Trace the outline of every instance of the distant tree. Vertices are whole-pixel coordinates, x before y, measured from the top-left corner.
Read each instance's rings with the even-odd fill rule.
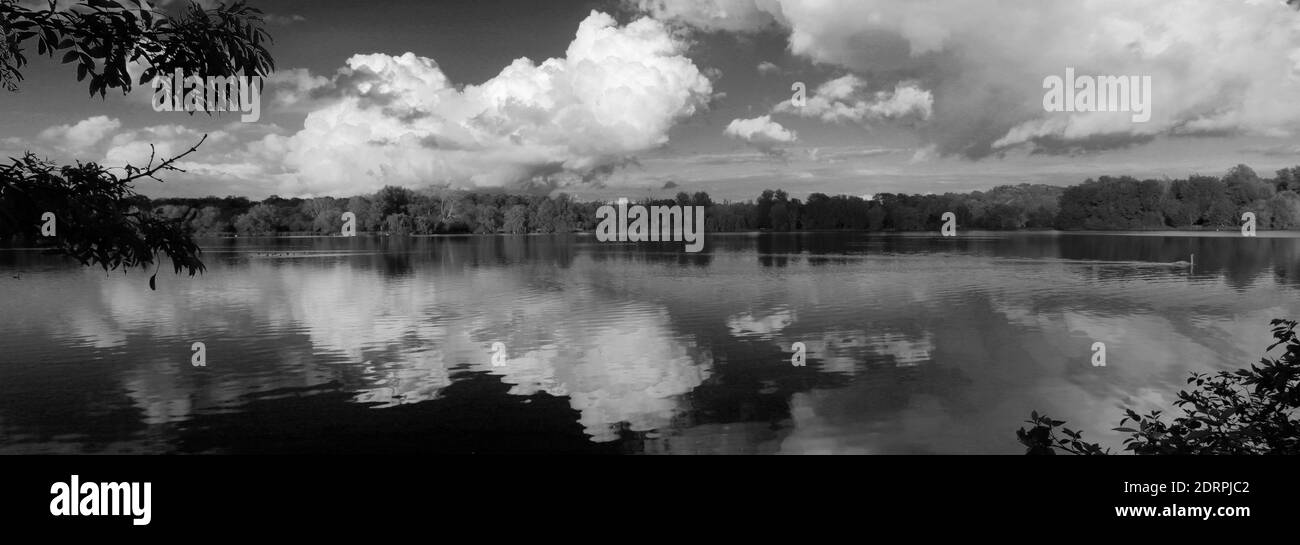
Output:
[[[1255,211],[1261,229],[1300,229],[1300,194],[1287,190],[1275,193],[1247,167],[1238,165],[1221,178],[1197,175],[1185,180],[1145,180],[1106,176],[1065,188],[1040,184],[1003,185],[986,191],[917,195],[879,193],[869,200],[856,196],[812,193],[805,202],[792,198],[783,190],[764,190],[755,201],[716,203],[704,191],[689,195],[682,191],[671,199],[646,199],[640,205],[676,205],[680,203],[706,206],[706,230],[717,232],[771,229],[779,231],[815,229],[934,231],[942,224],[943,213],[954,212],[960,226],[1000,230],[1055,227],[1066,229],[1159,229],[1169,227],[1222,227],[1235,225],[1242,211]],[[162,199],[142,208],[165,220],[185,220],[193,231],[203,233],[234,232],[231,221],[241,216],[242,232],[298,232],[337,233],[344,209],[357,214],[358,229],[402,233],[559,233],[595,229],[598,202],[576,202],[566,193],[551,197],[461,191],[433,196],[390,185],[370,196],[356,196],[346,201],[327,198],[309,199],[270,197],[261,203],[271,207],[250,215],[254,204],[243,198]],[[148,201],[137,196],[134,202]]]
[[[349,199],[346,206],[345,211],[352,212],[355,216],[357,231],[368,231],[377,229],[379,220],[373,216],[374,210],[369,199],[363,196],[354,196]]]
[[[1275,194],[1268,202],[1268,210],[1269,220],[1268,229],[1295,229],[1300,228],[1300,196],[1290,190]]]
[[[1014,204],[1006,203],[998,203],[989,208],[981,226],[987,229],[1000,230],[1012,230],[1019,229],[1025,226],[1026,220],[1026,214],[1024,209]]]
[[[873,231],[880,231],[884,229],[884,225],[887,215],[883,207],[878,203],[873,202],[869,206],[865,215],[866,225],[866,229]]]
[[[246,235],[263,235],[274,234],[282,229],[278,208],[268,203],[260,203],[255,205],[247,212],[236,217],[234,225],[238,233]]]
[[[578,227],[577,207],[570,196],[567,194],[561,193],[554,198],[555,211],[556,217],[553,227],[553,232],[560,233],[569,233]]]
[[[528,232],[528,207],[525,205],[515,205],[506,210],[504,217],[502,231],[511,234],[522,234]]]
[[[330,197],[321,197],[307,200],[303,203],[303,214],[310,219],[310,231],[319,234],[329,234],[340,232],[342,223],[342,209],[338,207],[334,198]]]
[[[473,213],[474,226],[472,232],[476,233],[487,234],[496,233],[500,229],[501,223],[499,210],[493,205],[484,203],[477,205]]]
[[[775,200],[775,191],[769,189],[763,191],[756,202],[756,207],[754,210],[754,223],[756,228],[762,229],[771,227],[771,210]]]
[[[412,218],[413,226],[413,232],[417,234],[432,234],[437,232],[439,224],[438,214],[440,203],[436,198],[421,194],[414,194],[411,201],[406,207],[406,212]]]
[[[458,194],[447,197],[443,202],[443,225],[448,232],[473,232],[476,225],[475,219],[476,205],[471,196],[464,194]]]
[[[385,219],[386,231],[389,235],[396,236],[408,236],[413,233],[415,225],[414,220],[408,215],[404,213],[389,214]]]
[[[807,217],[804,227],[808,229],[818,230],[825,229],[833,229],[837,227],[833,209],[834,202],[827,194],[816,192],[809,195],[807,201],[804,206],[804,212]]]
[[[1235,223],[1234,207],[1227,194],[1227,187],[1220,179],[1209,176],[1193,176],[1186,180],[1175,180],[1171,186],[1171,194],[1183,204],[1182,211],[1186,219],[1191,221],[1185,225],[1219,226]]]
[[[792,230],[791,217],[787,204],[782,202],[775,202],[769,212],[769,224],[774,231],[788,231]]]
[[[191,228],[194,233],[208,236],[217,235],[226,232],[230,226],[228,222],[222,220],[222,213],[220,208],[216,206],[205,206],[200,209],[198,214],[191,222]]]
[[[531,215],[525,233],[530,228],[541,233],[554,233],[560,230],[557,225],[563,220],[560,216],[560,211],[553,199],[545,198],[539,202],[535,213]]]
[[[375,218],[386,218],[391,215],[406,212],[406,207],[414,201],[414,194],[410,189],[394,186],[384,186],[372,197],[371,204],[372,208],[371,216]]]
[[[1287,168],[1276,171],[1276,177],[1273,181],[1275,186],[1275,190],[1279,192],[1284,191],[1300,192],[1300,166]]]
[[[1253,169],[1243,164],[1239,164],[1228,171],[1223,180],[1229,201],[1234,204],[1237,210],[1246,210],[1252,208],[1259,208],[1276,193],[1275,188],[1258,177]],[[1238,212],[1235,216],[1241,216]]]

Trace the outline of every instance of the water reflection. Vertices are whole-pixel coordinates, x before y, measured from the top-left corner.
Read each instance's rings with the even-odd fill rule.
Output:
[[[210,271],[200,278],[160,277],[159,291],[150,293],[141,275],[104,274],[26,251],[0,251],[0,299],[0,452],[790,452],[1017,452],[1013,431],[1030,409],[1048,411],[1109,440],[1119,405],[1167,405],[1189,371],[1232,367],[1256,360],[1268,340],[1268,319],[1300,315],[1295,299],[1300,238],[1019,233],[962,236],[809,234],[715,235],[698,256],[655,245],[602,244],[589,237],[483,237],[215,240],[205,245]],[[1090,366],[1090,346],[1096,339],[1107,343],[1108,367]],[[190,367],[190,343],[207,343],[208,367]],[[807,367],[791,366],[791,344],[807,345]],[[507,364],[492,366],[490,347],[505,344]],[[1194,253],[1199,266],[1191,271],[1169,264]]]

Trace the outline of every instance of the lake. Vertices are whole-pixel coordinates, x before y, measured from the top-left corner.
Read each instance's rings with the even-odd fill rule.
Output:
[[[149,271],[107,273],[32,251],[0,250],[0,453],[422,453],[426,452],[759,453],[1022,453],[1014,432],[1034,409],[1064,420],[1091,439],[1118,448],[1121,407],[1168,407],[1189,372],[1237,368],[1257,361],[1271,341],[1269,319],[1300,316],[1300,238],[1293,234],[1181,233],[965,233],[955,239],[929,234],[708,234],[703,253],[686,254],[679,244],[600,243],[590,236],[383,237],[204,240],[205,274],[192,278],[160,271],[157,291],[148,290]],[[1095,342],[1105,343],[1105,366],[1092,365]],[[806,347],[806,365],[791,362],[796,341]],[[203,366],[193,365],[194,343],[203,343]],[[1195,269],[1170,264],[1195,254]]]

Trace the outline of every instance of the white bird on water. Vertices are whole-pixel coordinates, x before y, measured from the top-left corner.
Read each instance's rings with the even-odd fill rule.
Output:
[[[1195,254],[1190,254],[1190,261],[1176,261],[1170,264],[1173,266],[1180,267],[1194,268],[1195,262]]]

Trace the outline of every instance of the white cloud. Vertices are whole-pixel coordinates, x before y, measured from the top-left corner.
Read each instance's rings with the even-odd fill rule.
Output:
[[[152,154],[156,164],[164,160],[177,156],[196,144],[202,139],[203,133],[183,125],[160,125],[125,131],[114,135],[108,142],[108,147],[104,154],[104,165],[111,167],[123,167],[127,164],[142,168],[147,165]],[[218,131],[209,135],[204,145],[204,151],[210,153],[219,142],[226,137],[226,133]]]
[[[117,119],[104,116],[95,116],[71,125],[60,125],[47,128],[39,134],[39,138],[53,145],[73,151],[82,151],[93,147],[109,135],[121,127],[121,122]]]
[[[777,65],[769,61],[762,61],[757,66],[757,71],[762,75],[778,74],[782,72],[782,69]]]
[[[331,95],[329,104],[308,114],[302,130],[290,136],[269,136],[259,144],[279,155],[290,174],[280,177],[279,194],[353,194],[373,191],[386,184],[419,185],[498,186],[521,182],[566,183],[606,171],[638,153],[667,143],[669,127],[705,107],[712,93],[712,82],[681,52],[683,46],[662,23],[646,17],[620,27],[611,16],[593,11],[581,24],[565,56],[537,63],[522,57],[482,84],[459,87],[449,80],[434,60],[408,53],[399,57],[382,54],[354,55],[327,85],[305,73],[295,73],[286,103],[297,101],[301,95]]]
[[[628,0],[627,3],[653,15],[658,19],[679,23],[711,31],[728,31],[737,32],[752,31],[774,26],[783,20],[780,15],[780,1],[773,0]]]
[[[789,308],[777,308],[766,314],[748,312],[731,316],[726,320],[731,335],[739,337],[750,336],[770,337],[781,332],[795,322],[795,315]]]
[[[164,176],[174,188],[178,183],[204,186],[225,184],[220,190],[235,189],[238,193],[256,196],[260,191],[258,187],[268,175],[274,175],[278,157],[257,151],[243,142],[282,132],[280,128],[271,124],[253,124],[233,122],[220,129],[202,131],[179,124],[163,124],[123,130],[116,119],[106,120],[93,117],[70,126],[55,126],[42,132],[40,145],[32,151],[64,163],[76,160],[93,160],[110,169],[123,169],[128,165],[144,168],[152,159],[155,166],[166,160],[177,157],[203,140],[203,145],[192,154],[180,159],[175,165],[186,172],[169,172]],[[73,134],[81,136],[51,140],[51,135]],[[210,193],[211,189],[200,189],[197,194]]]
[[[255,197],[270,194],[289,196],[368,194],[387,184],[409,186],[444,185],[462,187],[532,184],[549,187],[588,182],[634,161],[637,154],[667,144],[672,125],[704,109],[713,95],[712,81],[682,53],[684,46],[664,24],[646,17],[620,27],[611,16],[593,11],[580,25],[564,57],[537,62],[521,57],[484,83],[460,86],[449,80],[434,60],[409,53],[399,56],[381,54],[355,55],[330,79],[300,69],[281,71],[267,83],[276,109],[307,112],[302,129],[290,134],[268,124],[235,124],[211,134],[202,148],[182,164],[189,173],[172,173],[168,178],[186,183],[213,182]],[[141,165],[147,162],[153,145],[158,159],[174,156],[198,142],[203,133],[177,124],[122,130],[115,120],[91,118],[75,125],[47,129],[54,155],[100,151],[107,166]]]
[[[724,131],[726,135],[746,142],[767,153],[775,153],[777,145],[795,142],[798,134],[771,120],[770,116],[766,115],[752,119],[735,119],[731,121]]]
[[[754,31],[774,22],[789,31],[789,50],[814,62],[836,65],[861,73],[888,74],[918,82],[934,96],[934,118],[923,131],[939,153],[981,157],[998,152],[997,145],[1029,144],[1045,151],[1110,148],[1146,141],[1155,135],[1224,134],[1295,135],[1300,129],[1300,70],[1300,15],[1280,0],[1175,0],[1136,3],[1130,0],[1084,0],[1076,2],[1026,2],[1018,0],[681,0],[641,3],[653,16],[710,30]],[[1062,74],[1067,65],[1087,75],[1151,75],[1153,82],[1153,117],[1149,123],[1133,123],[1128,116],[1084,113],[1048,113],[1042,109],[1043,77]]]
[[[274,109],[278,112],[292,111],[297,112],[306,112],[323,107],[329,103],[320,102],[326,94],[335,90],[333,83],[330,78],[311,74],[309,70],[302,68],[292,68],[294,69],[278,70],[266,80],[263,97],[270,96]]]
[[[851,74],[824,82],[807,98],[803,106],[794,105],[791,99],[777,105],[775,112],[795,114],[804,117],[817,118],[827,122],[843,122],[850,121],[860,123],[878,119],[892,119],[913,116],[926,120],[932,115],[933,99],[931,93],[910,83],[898,83],[892,92],[884,91],[870,93],[866,92],[866,82]]]

